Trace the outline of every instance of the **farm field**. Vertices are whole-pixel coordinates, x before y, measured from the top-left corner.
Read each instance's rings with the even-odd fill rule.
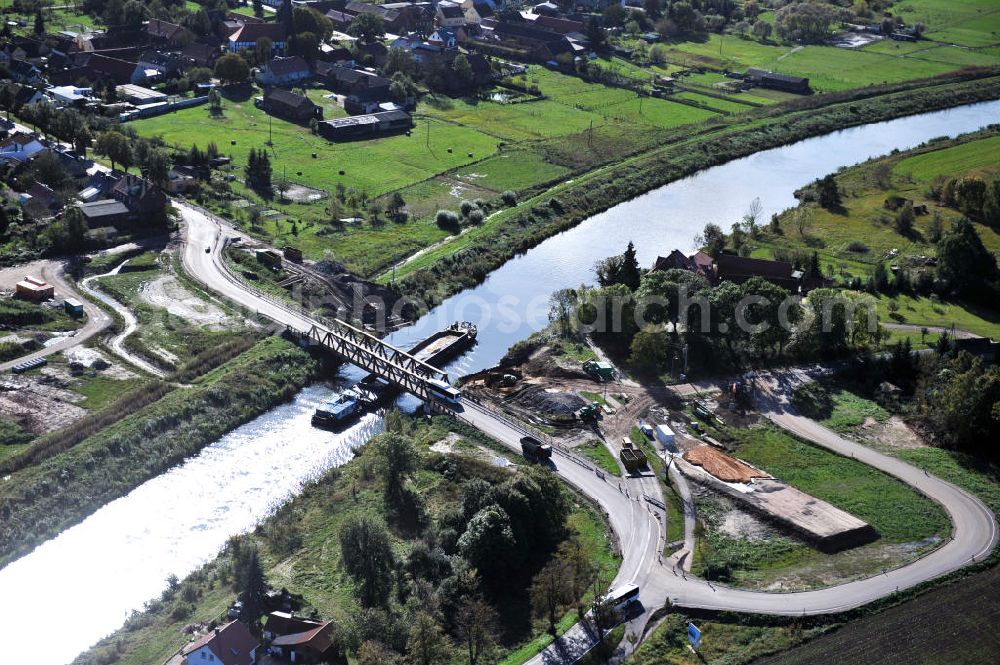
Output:
[[[686,67],[701,67],[742,72],[751,66],[809,78],[811,87],[820,92],[850,89],[878,83],[899,81],[938,75],[967,65],[986,66],[1000,64],[995,54],[988,52],[966,52],[953,47],[942,47],[916,53],[911,57],[903,57],[884,44],[876,48],[848,49],[820,45],[792,46],[769,43],[765,44],[751,39],[711,34],[703,42],[683,41],[666,43],[668,62]]]
[[[790,665],[810,663],[852,663],[863,665],[928,662],[947,664],[990,663],[1000,648],[1000,636],[996,631],[982,630],[982,626],[995,626],[1000,620],[1000,605],[994,601],[1000,590],[1000,568],[995,568],[964,578],[879,613],[845,625],[837,630],[784,653],[758,661],[758,665]],[[976,639],[960,639],[962,635],[977,635]]]
[[[522,83],[539,86],[544,99],[511,103],[481,99],[458,99],[428,95],[416,108],[413,133],[357,142],[331,143],[302,126],[267,116],[252,104],[259,89],[246,87],[225,97],[221,118],[213,117],[205,106],[132,123],[141,136],[160,136],[169,145],[188,149],[193,143],[203,148],[214,141],[221,153],[232,156],[236,180],[229,185],[236,196],[263,211],[276,210],[280,217],[265,218],[256,231],[276,242],[291,242],[313,259],[333,258],[361,275],[370,276],[449,235],[433,222],[438,209],[457,209],[462,199],[496,201],[504,190],[525,191],[655,144],[657,132],[719,116],[713,111],[655,98],[638,99],[633,92],[610,88],[532,66]],[[238,179],[250,148],[268,149],[274,175],[318,191],[311,200],[263,198],[244,187]],[[352,191],[360,200],[386,199],[392,191],[402,194],[410,218],[403,224],[385,218],[332,228],[330,218],[369,217],[364,204],[331,203],[336,190]],[[323,108],[326,119],[344,114],[323,89],[309,89],[306,94]],[[218,211],[249,226],[249,208],[222,206]]]
[[[991,0],[901,0],[893,4],[893,10],[909,23],[922,22],[928,27],[924,37],[930,40],[953,43],[971,47],[993,45],[998,43],[997,31],[1000,30],[1000,8]]]

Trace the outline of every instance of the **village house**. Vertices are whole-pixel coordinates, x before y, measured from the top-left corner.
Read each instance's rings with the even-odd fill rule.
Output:
[[[111,191],[112,197],[123,203],[136,218],[146,220],[151,216],[162,214],[168,203],[168,199],[161,189],[143,177],[131,174],[126,174],[120,178]]]
[[[234,621],[209,632],[200,638],[181,648],[177,654],[167,662],[167,665],[254,665],[258,662],[257,655],[260,645],[243,623]]]
[[[146,25],[146,34],[151,42],[157,44],[175,47],[182,47],[195,41],[196,35],[188,29],[182,26],[156,19],[150,19]]]
[[[335,627],[332,621],[327,621],[317,626],[301,632],[282,635],[274,638],[271,642],[271,651],[273,655],[295,665],[316,665],[320,664],[337,665],[346,665],[347,661],[335,643],[334,636]]]
[[[263,86],[286,86],[309,79],[311,75],[308,63],[299,56],[290,57],[275,57],[266,62],[257,72],[255,76],[257,83]]]
[[[272,53],[283,53],[287,45],[287,31],[285,25],[278,23],[260,23],[246,22],[239,26],[226,37],[229,51],[236,53],[244,49],[252,51],[256,46],[258,40],[266,38],[271,41]]]
[[[137,64],[137,69],[141,70],[141,74],[142,80],[148,82],[153,80],[172,77],[180,73],[181,65],[179,59],[174,56],[156,51],[149,50],[142,53],[139,58]]]
[[[357,16],[365,12],[373,13],[379,15],[383,21],[384,28],[388,33],[395,34],[399,34],[407,29],[407,19],[403,12],[396,9],[388,8],[383,5],[377,5],[371,4],[357,0],[353,0],[344,7],[344,13],[354,16]]]
[[[14,160],[22,163],[35,154],[45,149],[45,146],[35,137],[22,132],[18,132],[0,141],[0,160]]]
[[[311,101],[308,97],[279,88],[270,88],[262,98],[258,98],[258,106],[267,113],[295,122],[304,123],[312,119],[322,120],[322,108]]]
[[[437,6],[435,17],[435,21],[438,26],[455,28],[462,27],[466,24],[466,16],[465,11],[460,3],[449,0],[441,0]]]
[[[98,199],[79,204],[78,207],[89,229],[93,230],[107,228],[123,228],[129,224],[131,217],[131,213],[123,203],[113,199]]]
[[[36,181],[24,192],[19,195],[19,204],[24,208],[30,201],[50,211],[60,208],[59,199],[53,190],[48,186],[43,183]]]
[[[566,35],[585,34],[586,27],[582,22],[559,17],[554,17],[546,15],[537,15],[533,21],[533,25],[539,28],[545,29],[558,34]]]
[[[90,87],[62,86],[54,86],[45,90],[45,94],[57,107],[71,107],[82,108],[91,102],[95,101],[92,95],[92,90]]]
[[[353,96],[360,101],[384,101],[388,99],[391,81],[375,74],[361,70],[338,65],[317,65],[317,74],[332,91],[347,96]]]
[[[207,43],[193,43],[185,47],[181,52],[181,58],[192,65],[210,68],[214,67],[215,61],[218,57],[221,50],[217,47]]]
[[[19,85],[15,83],[10,83],[15,87],[14,96],[14,109],[16,110],[26,106],[30,106],[47,99],[44,93],[36,88],[24,85]]]
[[[356,16],[340,10],[332,9],[325,13],[325,17],[331,21],[334,30],[339,32],[346,33],[347,29],[353,21]]]
[[[15,59],[8,63],[7,68],[13,80],[26,85],[35,85],[43,80],[42,73],[40,69],[31,63],[24,60]]]
[[[795,294],[803,294],[812,288],[822,285],[822,280],[807,280],[801,270],[797,270],[792,264],[787,262],[743,257],[731,254],[720,254],[715,260],[715,283],[726,281],[740,284],[754,277],[760,277]]]
[[[494,26],[493,34],[502,41],[515,46],[519,46],[526,50],[530,56],[537,60],[544,62],[553,61],[560,53],[573,53],[573,48],[569,41],[563,35],[526,23],[503,21]]]
[[[80,74],[92,83],[99,81],[109,81],[117,85],[137,82],[142,79],[142,71],[136,63],[92,52],[84,57],[78,73],[78,79]]]
[[[676,269],[687,270],[700,275],[710,282],[714,280],[714,259],[704,252],[698,251],[688,257],[675,248],[667,257],[657,257],[651,270],[655,272]]]
[[[170,169],[165,186],[166,191],[172,194],[182,194],[187,192],[196,187],[197,180],[194,176],[176,169]]]

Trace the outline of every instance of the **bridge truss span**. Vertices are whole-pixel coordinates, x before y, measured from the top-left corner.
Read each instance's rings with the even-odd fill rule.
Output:
[[[336,321],[328,328],[313,325],[308,333],[310,343],[321,345],[347,361],[388,381],[418,397],[428,401],[431,397],[425,384],[429,380],[449,381],[448,374],[362,330],[341,321]]]

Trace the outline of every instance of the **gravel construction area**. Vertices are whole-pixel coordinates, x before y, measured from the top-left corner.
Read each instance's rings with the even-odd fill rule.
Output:
[[[155,307],[161,308],[194,324],[215,330],[226,328],[231,322],[223,310],[211,303],[204,301],[189,291],[173,276],[165,275],[142,285],[139,290],[139,294],[143,301]]]
[[[36,435],[44,434],[68,426],[86,414],[86,410],[75,403],[83,400],[82,396],[65,388],[69,383],[69,375],[61,370],[46,368],[40,373],[27,376],[7,375],[0,378],[0,413],[17,424],[22,428]]]
[[[117,380],[126,380],[139,377],[120,362],[115,362],[100,350],[88,347],[81,346],[65,350],[63,354],[69,363],[77,363],[86,369],[100,370],[103,376]]]

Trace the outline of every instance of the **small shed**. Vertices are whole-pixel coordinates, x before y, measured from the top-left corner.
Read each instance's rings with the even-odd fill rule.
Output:
[[[74,298],[66,298],[64,302],[64,311],[72,316],[81,316],[84,312],[84,307],[82,302]]]
[[[656,438],[665,448],[674,446],[675,440],[675,436],[672,430],[666,424],[659,424],[655,429]]]
[[[39,278],[31,276],[26,276],[23,280],[17,283],[15,289],[16,295],[26,299],[38,302],[45,300],[50,299],[54,296],[54,286]]]

